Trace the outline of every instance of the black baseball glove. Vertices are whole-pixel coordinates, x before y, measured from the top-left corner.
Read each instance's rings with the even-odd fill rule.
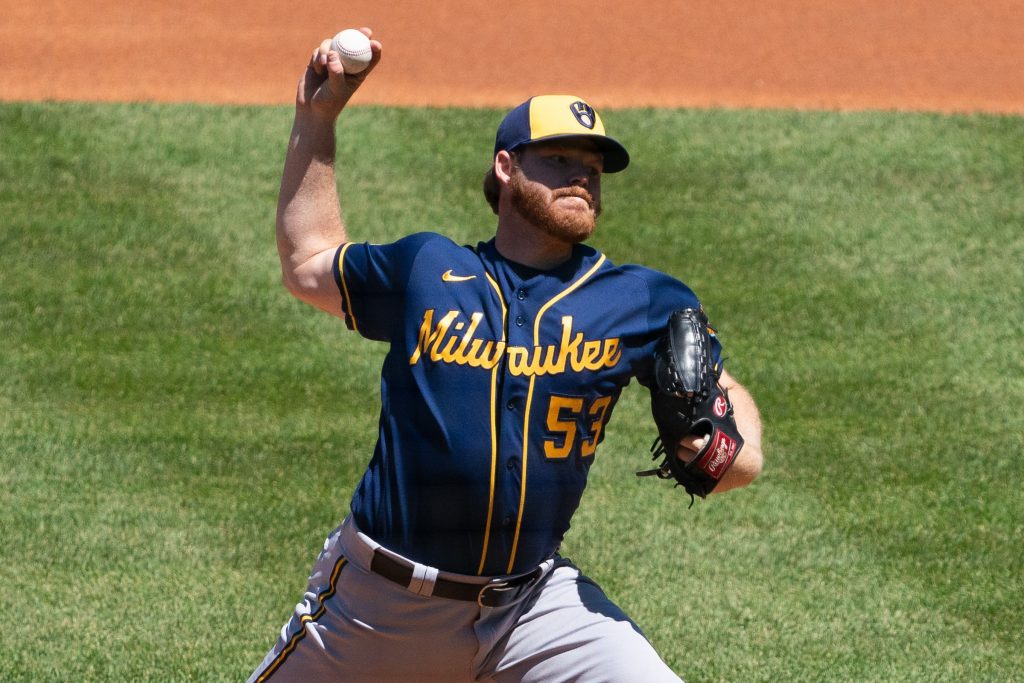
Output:
[[[721,368],[713,360],[708,322],[703,310],[689,308],[676,311],[669,318],[667,335],[659,342],[655,352],[655,380],[650,387],[652,414],[659,434],[651,448],[654,460],[664,457],[660,467],[638,473],[638,477],[654,475],[664,479],[673,479],[692,496],[704,497],[713,490],[741,450],[744,442],[736,426],[732,405],[727,393],[720,385]],[[707,437],[701,450],[687,463],[676,456],[680,440],[687,436]]]

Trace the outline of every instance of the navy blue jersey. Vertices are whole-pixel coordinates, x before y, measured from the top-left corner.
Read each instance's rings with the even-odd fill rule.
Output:
[[[576,245],[571,260],[549,271],[537,271],[503,259],[491,241],[467,248],[437,234],[420,233],[386,245],[347,243],[338,250],[334,267],[348,326],[367,338],[391,344],[382,369],[379,436],[374,455],[352,498],[352,513],[360,528],[383,545],[416,561],[452,572],[491,575],[528,570],[557,550],[585,488],[587,476],[620,392],[634,377],[647,386],[651,381],[653,350],[673,309],[699,306],[695,294],[681,282],[664,274],[635,265],[615,266],[602,254],[585,245]],[[716,338],[714,356],[721,357]]]

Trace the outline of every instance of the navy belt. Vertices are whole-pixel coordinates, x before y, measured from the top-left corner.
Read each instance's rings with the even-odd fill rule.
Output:
[[[501,607],[511,604],[519,599],[540,580],[544,573],[543,568],[539,566],[530,572],[512,577],[495,579],[483,584],[458,582],[438,577],[434,583],[432,595],[443,598],[473,602],[483,607]],[[375,550],[371,563],[371,571],[408,589],[413,578],[414,570],[412,565]]]

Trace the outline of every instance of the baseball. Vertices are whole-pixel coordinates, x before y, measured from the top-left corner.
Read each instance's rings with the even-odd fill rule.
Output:
[[[356,74],[365,70],[371,61],[372,55],[370,41],[361,31],[354,29],[345,29],[337,34],[331,41],[330,49],[338,53],[346,74]]]

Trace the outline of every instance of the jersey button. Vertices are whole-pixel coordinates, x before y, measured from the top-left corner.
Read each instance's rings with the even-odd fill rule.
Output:
[[[518,315],[515,319],[515,324],[520,327],[521,327],[525,324],[526,320],[524,316],[520,315]]]
[[[515,471],[517,468],[517,458],[513,457],[508,459],[506,466],[509,471]]]
[[[505,516],[502,523],[505,528],[509,528],[513,526],[515,520],[514,516],[510,514],[510,515]]]
[[[517,290],[516,295],[518,300],[522,301],[526,299],[526,290],[522,288],[521,288]]]
[[[506,404],[506,408],[510,411],[515,410],[515,401],[513,400],[509,400]]]

